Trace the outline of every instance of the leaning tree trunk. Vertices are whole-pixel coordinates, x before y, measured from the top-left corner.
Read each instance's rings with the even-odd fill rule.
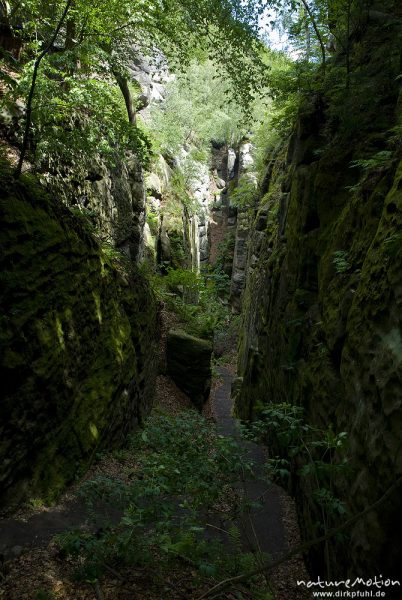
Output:
[[[51,39],[42,51],[37,57],[34,63],[34,68],[27,102],[25,127],[24,131],[22,147],[19,160],[14,175],[16,179],[21,175],[23,163],[27,150],[32,114],[32,106],[38,72],[42,60],[51,49],[58,35],[73,1],[74,0],[68,0],[65,6],[64,10]]]
[[[129,123],[136,125],[136,113],[132,96],[131,90],[130,90],[128,78],[124,76],[120,73],[114,70],[114,75],[116,79],[118,85],[122,93],[126,106]]]

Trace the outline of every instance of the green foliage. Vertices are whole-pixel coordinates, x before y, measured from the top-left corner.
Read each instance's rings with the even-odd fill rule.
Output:
[[[231,281],[230,276],[225,272],[220,264],[219,264],[214,268],[211,267],[206,271],[204,273],[207,283],[212,284],[212,289],[217,293],[218,297],[225,298],[229,296]]]
[[[387,150],[383,150],[376,153],[375,155],[368,159],[360,159],[352,161],[350,165],[352,167],[357,167],[362,169],[366,171],[376,170],[385,168],[389,168],[391,162],[393,153]]]
[[[184,210],[189,215],[194,215],[198,208],[198,204],[192,195],[192,185],[198,181],[201,165],[200,161],[195,160],[190,156],[186,158],[180,168],[175,168],[169,183],[168,202],[170,201],[174,208],[182,215]]]
[[[41,507],[45,506],[45,501],[41,498],[32,498],[28,501],[28,505],[32,508],[36,509],[37,508],[43,508]]]
[[[191,292],[200,292],[203,285],[203,281],[200,275],[190,270],[181,268],[175,269],[168,267],[166,276],[164,276],[163,282],[167,288],[172,292],[185,289]]]
[[[384,243],[387,253],[391,256],[395,256],[399,250],[401,246],[402,242],[402,232],[397,232],[390,235],[385,238]]]
[[[303,408],[286,403],[276,404],[272,403],[264,406],[259,415],[259,419],[243,429],[246,438],[267,443],[276,455],[271,457],[267,462],[267,474],[269,478],[277,479],[288,482],[291,475],[308,480],[310,486],[312,500],[320,507],[322,516],[322,523],[316,525],[326,530],[330,521],[335,522],[336,518],[345,513],[346,508],[343,502],[333,494],[333,483],[335,478],[339,478],[348,466],[346,451],[347,434],[343,432],[336,434],[331,427],[327,429],[321,429],[310,424],[305,421]]]
[[[192,143],[197,148],[190,158],[199,162],[208,162],[211,139],[218,143],[237,144],[245,130],[241,127],[244,114],[240,106],[233,100],[229,101],[230,84],[220,76],[218,70],[211,61],[205,61],[193,60],[187,69],[176,77],[167,87],[167,97],[165,103],[152,107],[152,128],[162,150],[178,155],[182,147]]]
[[[269,4],[272,11],[270,25],[286,33],[290,48],[299,61],[320,65],[324,72],[329,53],[334,51],[335,45],[344,51],[345,65],[347,69],[349,54],[349,40],[352,29],[356,28],[364,8],[364,3],[347,0],[273,0]]]
[[[334,151],[334,136],[341,142],[359,137],[364,130],[371,131],[373,119],[381,119],[380,87],[388,88],[391,74],[381,54],[381,44],[378,42],[378,50],[370,49],[362,34],[366,25],[364,3],[347,0],[277,0],[270,2],[269,17],[272,26],[284,34],[289,52],[287,57],[280,53],[267,53],[266,62],[271,66],[268,75],[267,94],[272,100],[261,120],[261,126],[254,129],[254,141],[257,148],[257,171],[261,174],[266,163],[267,151],[271,152],[277,144],[278,136],[282,139],[292,131],[298,115],[322,115],[324,123],[321,128],[323,145],[316,154],[330,156]],[[365,176],[371,170],[383,170],[391,164],[392,157],[388,148],[378,151],[378,146],[370,156],[353,161],[352,166],[362,169]],[[380,85],[372,87],[373,78],[381,68],[384,64],[384,75]],[[396,148],[399,140],[398,127],[388,142]],[[354,192],[360,190],[360,185],[349,188]]]
[[[225,327],[216,331],[214,337],[214,357],[215,355],[217,365],[232,364],[236,363],[237,357],[236,353],[240,327],[240,315],[236,315],[232,314]]]
[[[245,175],[239,179],[238,185],[234,189],[230,194],[230,200],[232,204],[240,208],[246,209],[249,208],[255,208],[258,197],[258,193],[255,180],[249,176]]]
[[[225,272],[229,264],[231,273],[233,258],[233,254],[235,246],[235,237],[232,231],[225,234],[223,241],[219,243],[218,248],[218,252],[215,264],[215,270]]]
[[[166,276],[155,275],[153,281],[158,297],[165,302],[169,309],[178,315],[186,332],[193,335],[205,338],[212,338],[215,333],[226,328],[230,320],[229,308],[219,299],[223,289],[227,290],[229,281],[225,274],[212,271],[203,274],[199,274],[187,269],[175,269],[168,267]]]
[[[272,69],[269,88],[273,97],[272,126],[284,134],[290,133],[294,124],[295,118],[303,104],[305,97],[315,92],[319,91],[320,84],[319,80],[315,80],[316,74],[315,66],[304,62],[291,62],[288,57],[278,56],[275,61]]]
[[[128,256],[121,251],[117,250],[113,244],[109,242],[103,242],[101,247],[103,255],[116,267],[119,265],[124,266],[129,270],[130,264],[130,260]]]
[[[81,557],[79,577],[85,580],[97,579],[108,565],[146,565],[154,562],[156,555],[160,565],[169,564],[178,557],[187,560],[204,576],[212,576],[224,572],[232,572],[240,564],[242,551],[238,539],[238,533],[233,527],[230,534],[234,542],[234,556],[227,556],[220,539],[206,539],[205,528],[211,513],[219,512],[219,503],[243,472],[250,473],[251,465],[238,445],[233,439],[220,436],[212,425],[197,413],[190,411],[177,417],[153,416],[147,420],[144,430],[132,437],[127,451],[128,455],[135,456],[138,467],[128,479],[99,476],[84,483],[80,491],[97,526],[102,525],[95,534],[88,531],[73,531],[58,536],[59,543],[67,554]],[[114,520],[109,518],[109,511],[121,511],[122,516]],[[242,507],[235,504],[233,510],[238,510]]]
[[[149,227],[152,235],[155,236],[158,234],[159,228],[159,215],[154,211],[148,208],[146,216],[146,220]]]
[[[43,61],[44,67],[37,80],[35,97],[33,103],[33,119],[32,134],[36,142],[34,146],[34,155],[30,157],[40,168],[52,172],[65,170],[66,166],[89,171],[93,168],[94,157],[99,155],[113,167],[117,157],[129,150],[135,153],[145,167],[151,158],[151,143],[144,130],[129,123],[127,119],[126,110],[122,96],[111,72],[106,72],[95,77],[91,73],[95,66],[91,61],[88,65],[81,64],[80,74],[70,74],[68,66],[58,54],[51,54]],[[32,60],[24,66],[21,78],[8,97],[8,103],[14,102],[16,98],[27,95],[31,83],[33,64]]]
[[[264,90],[260,99],[255,101],[254,105],[252,131],[251,139],[253,144],[253,154],[255,165],[253,169],[257,174],[260,181],[264,175],[267,164],[267,157],[271,155],[278,144],[290,134],[294,126],[298,114],[303,102],[303,94],[311,92],[312,78],[315,71],[315,66],[291,60],[285,53],[271,51],[266,49],[263,55],[263,59],[269,74],[267,86]],[[252,190],[246,190],[246,197],[252,195]]]
[[[335,267],[336,273],[341,274],[347,272],[351,267],[351,266],[347,259],[348,257],[348,252],[343,250],[338,250],[333,253],[334,258],[333,259],[333,263]]]
[[[150,158],[150,142],[142,130],[134,125],[131,113],[135,112],[137,90],[130,89],[128,67],[133,57],[133,47],[141,48],[141,53],[160,61],[160,52],[173,67],[186,67],[197,52],[222,65],[228,77],[234,82],[238,101],[245,107],[250,105],[254,90],[259,87],[264,76],[264,67],[256,51],[261,45],[258,39],[258,19],[261,11],[257,3],[252,2],[245,5],[238,0],[224,3],[220,0],[202,0],[196,3],[174,0],[166,11],[158,1],[147,0],[138,4],[125,0],[93,5],[80,0],[44,5],[38,0],[29,0],[16,4],[11,11],[5,4],[3,17],[11,28],[17,30],[24,43],[22,78],[18,85],[10,91],[8,101],[33,95],[32,110],[33,136],[37,143],[35,159],[53,169],[59,167],[67,160],[89,166],[96,149],[106,156],[120,154],[126,149],[133,149],[145,165]],[[119,88],[123,93],[129,117],[125,113],[123,100],[119,95]],[[40,65],[38,77],[35,85],[36,71]],[[30,125],[30,109],[27,116]],[[226,44],[217,43],[224,39]]]

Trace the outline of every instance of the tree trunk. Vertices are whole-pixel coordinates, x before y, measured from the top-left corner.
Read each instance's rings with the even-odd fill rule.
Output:
[[[17,180],[22,172],[23,161],[24,161],[28,145],[29,133],[31,124],[32,110],[32,106],[38,72],[40,64],[42,60],[52,47],[58,35],[73,1],[74,0],[68,0],[65,6],[64,10],[51,39],[42,51],[37,57],[34,63],[34,67],[29,94],[28,96],[26,112],[26,119],[22,147],[19,160],[14,175]]]
[[[309,5],[306,0],[301,0],[308,15],[311,21],[314,30],[318,40],[320,46],[322,57],[322,62],[323,68],[325,71],[326,61],[326,55],[325,46],[316,21]]]
[[[136,125],[136,114],[135,110],[131,91],[129,85],[128,78],[122,75],[116,71],[113,71],[118,85],[122,93],[126,106],[129,123]]]

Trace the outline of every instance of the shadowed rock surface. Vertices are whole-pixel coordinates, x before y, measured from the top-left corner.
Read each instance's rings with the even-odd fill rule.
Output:
[[[0,502],[12,504],[31,496],[52,500],[90,463],[95,453],[105,446],[119,443],[150,409],[155,375],[152,354],[156,337],[156,310],[153,297],[134,265],[127,272],[108,256],[86,226],[85,221],[76,217],[58,201],[46,195],[34,179],[18,182],[3,176],[0,194],[1,234],[1,301],[3,309],[1,333],[0,370],[3,397],[0,406]]]
[[[402,472],[402,352],[401,321],[402,285],[400,232],[402,224],[402,166],[400,148],[394,152],[386,140],[401,116],[400,77],[402,24],[396,21],[387,29],[370,20],[359,32],[359,39],[351,49],[351,83],[354,92],[344,97],[345,106],[336,106],[333,98],[314,97],[304,107],[289,143],[284,143],[270,155],[249,240],[246,287],[243,297],[243,323],[240,336],[238,414],[242,419],[254,419],[265,404],[285,402],[304,407],[307,421],[319,427],[347,433],[349,469],[335,474],[333,491],[345,502],[351,514],[356,514],[381,497]],[[397,577],[401,571],[400,489],[377,511],[372,511],[353,525],[345,538],[331,542],[331,569],[344,577],[380,572]],[[320,510],[305,479],[298,477],[295,465],[293,487],[305,540],[315,536],[320,518]],[[323,549],[312,549],[310,566],[314,572],[325,572]],[[389,160],[382,163],[379,159],[384,148],[389,148]],[[370,168],[360,159],[366,156],[377,157]],[[386,2],[387,10],[400,14],[396,3]],[[371,96],[367,92],[368,86],[376,91]]]
[[[167,367],[168,373],[179,388],[188,395],[196,407],[201,410],[203,405],[208,398],[211,384],[211,363],[212,347],[211,343],[205,340],[192,336],[181,331],[169,331],[167,338]]]

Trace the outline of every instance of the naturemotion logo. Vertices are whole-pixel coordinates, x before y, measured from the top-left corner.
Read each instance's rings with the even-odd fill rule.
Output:
[[[332,581],[322,580],[318,576],[317,580],[297,580],[297,585],[304,587],[313,591],[313,597],[322,598],[386,598],[386,590],[392,588],[401,587],[400,581],[388,578],[386,579],[381,576],[367,579],[361,577],[357,577],[353,579],[337,580]]]

